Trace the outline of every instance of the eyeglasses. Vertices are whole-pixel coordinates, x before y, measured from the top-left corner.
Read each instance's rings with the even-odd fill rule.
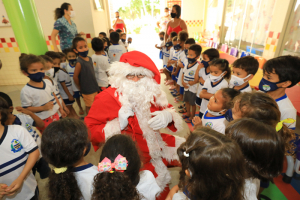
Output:
[[[126,78],[131,79],[133,79],[135,76],[140,79],[140,78],[144,78],[146,75],[139,74],[139,75],[132,74],[128,74],[126,77]]]

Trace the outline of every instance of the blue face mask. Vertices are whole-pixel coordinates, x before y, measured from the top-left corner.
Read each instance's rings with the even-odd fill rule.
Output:
[[[104,51],[107,51],[108,50],[108,46],[107,45],[104,49]]]
[[[168,47],[172,46],[172,42],[168,42],[164,45],[167,47]]]
[[[188,63],[191,64],[192,64],[197,61],[196,58],[186,58],[188,59]]]
[[[160,40],[163,41],[164,39],[164,37],[160,37]]]
[[[81,52],[78,51],[78,54],[83,57],[87,57],[89,50]]]
[[[202,60],[201,62],[204,66],[206,69],[209,65],[209,63],[207,61]]]
[[[181,48],[180,44],[178,44],[174,46],[174,50],[179,50]]]
[[[45,73],[43,72],[39,72],[34,74],[29,74],[28,76],[32,81],[37,82],[41,82],[43,79],[45,75]]]
[[[187,57],[188,52],[187,48],[186,50],[185,48],[184,52]]]
[[[121,39],[121,40],[124,44],[126,41],[126,39]]]
[[[233,109],[228,109],[224,115],[227,121],[229,122],[233,121],[232,110]]]
[[[278,82],[274,83],[267,80],[263,78],[262,78],[259,84],[259,90],[263,91],[264,92],[268,92],[277,90],[278,88],[277,84],[281,82]]]
[[[73,65],[77,62],[77,59],[70,59],[69,62],[72,66]]]

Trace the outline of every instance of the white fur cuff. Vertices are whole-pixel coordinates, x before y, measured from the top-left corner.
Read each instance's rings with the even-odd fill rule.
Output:
[[[182,124],[183,121],[181,116],[176,112],[174,108],[166,108],[165,110],[170,112],[172,114],[172,118],[174,123],[174,125],[177,130],[176,132],[178,132],[182,130],[183,129]]]
[[[117,134],[121,134],[121,131],[119,122],[118,118],[113,119],[112,121],[108,121],[103,130],[105,134],[105,140],[106,140],[113,136]]]

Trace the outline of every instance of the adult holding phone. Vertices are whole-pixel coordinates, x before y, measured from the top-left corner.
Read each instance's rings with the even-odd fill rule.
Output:
[[[67,48],[69,48],[72,46],[72,42],[78,33],[76,25],[71,19],[71,18],[75,17],[75,12],[72,7],[71,4],[67,3],[63,3],[60,8],[56,8],[55,13],[55,19],[54,28],[51,35],[51,38],[54,49],[55,52],[59,52],[59,50],[56,43],[56,38],[57,34],[59,35],[60,39],[60,46],[62,51]],[[84,35],[84,33],[80,31],[80,35]]]
[[[125,23],[122,19],[120,19],[119,13],[117,10],[115,13],[115,17],[116,17],[113,21],[113,28],[116,32],[117,29],[121,29],[123,32],[127,33],[127,31]]]

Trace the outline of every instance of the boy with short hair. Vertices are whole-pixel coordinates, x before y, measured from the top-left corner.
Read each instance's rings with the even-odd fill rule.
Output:
[[[124,46],[127,52],[128,52],[128,43],[126,41],[126,33],[121,33],[120,35],[120,39],[119,44]]]
[[[202,49],[200,45],[194,44],[193,44],[188,48],[187,59],[188,64],[184,66],[183,71],[182,80],[182,84],[184,88],[184,95],[183,100],[185,103],[187,114],[182,118],[185,118],[187,123],[191,123],[194,116],[195,116],[196,106],[195,102],[196,98],[197,86],[197,81],[195,81],[195,74],[197,70],[199,64],[197,61],[199,58],[201,54]]]
[[[232,68],[232,72],[231,79],[229,84],[229,88],[233,88],[240,91],[241,92],[252,92],[252,90],[249,84],[249,81],[253,78],[256,73],[258,69],[259,65],[258,61],[253,57],[251,56],[245,56],[234,61]]]
[[[288,56],[282,56],[268,60],[263,67],[263,71],[264,75],[259,85],[259,90],[265,92],[273,98],[277,102],[279,109],[281,113],[281,120],[284,120],[288,118],[294,119],[296,121],[293,123],[285,123],[290,129],[295,130],[297,114],[297,112],[290,100],[286,94],[286,89],[295,86],[300,80],[300,58],[296,56],[286,55]]]
[[[100,32],[99,35],[100,40],[101,39],[105,37],[106,37],[106,33],[104,32]]]
[[[157,49],[161,49],[160,50],[159,58],[162,59],[163,59],[163,54],[162,50],[165,45],[164,39],[165,33],[166,32],[162,31],[159,33],[159,36],[161,43],[158,47],[157,43],[155,46]]]
[[[171,73],[173,69],[173,67],[171,66],[167,66],[168,64],[169,59],[170,55],[170,50],[173,45],[171,41],[168,41],[162,49],[163,59],[163,72],[166,76],[166,80],[168,81],[172,80],[171,77]]]
[[[112,44],[108,49],[108,56],[111,63],[116,61],[120,61],[120,57],[121,57],[123,53],[126,53],[126,50],[124,46],[123,45],[119,45],[119,41],[120,37],[118,33],[116,32],[112,32],[110,35],[110,39]]]

